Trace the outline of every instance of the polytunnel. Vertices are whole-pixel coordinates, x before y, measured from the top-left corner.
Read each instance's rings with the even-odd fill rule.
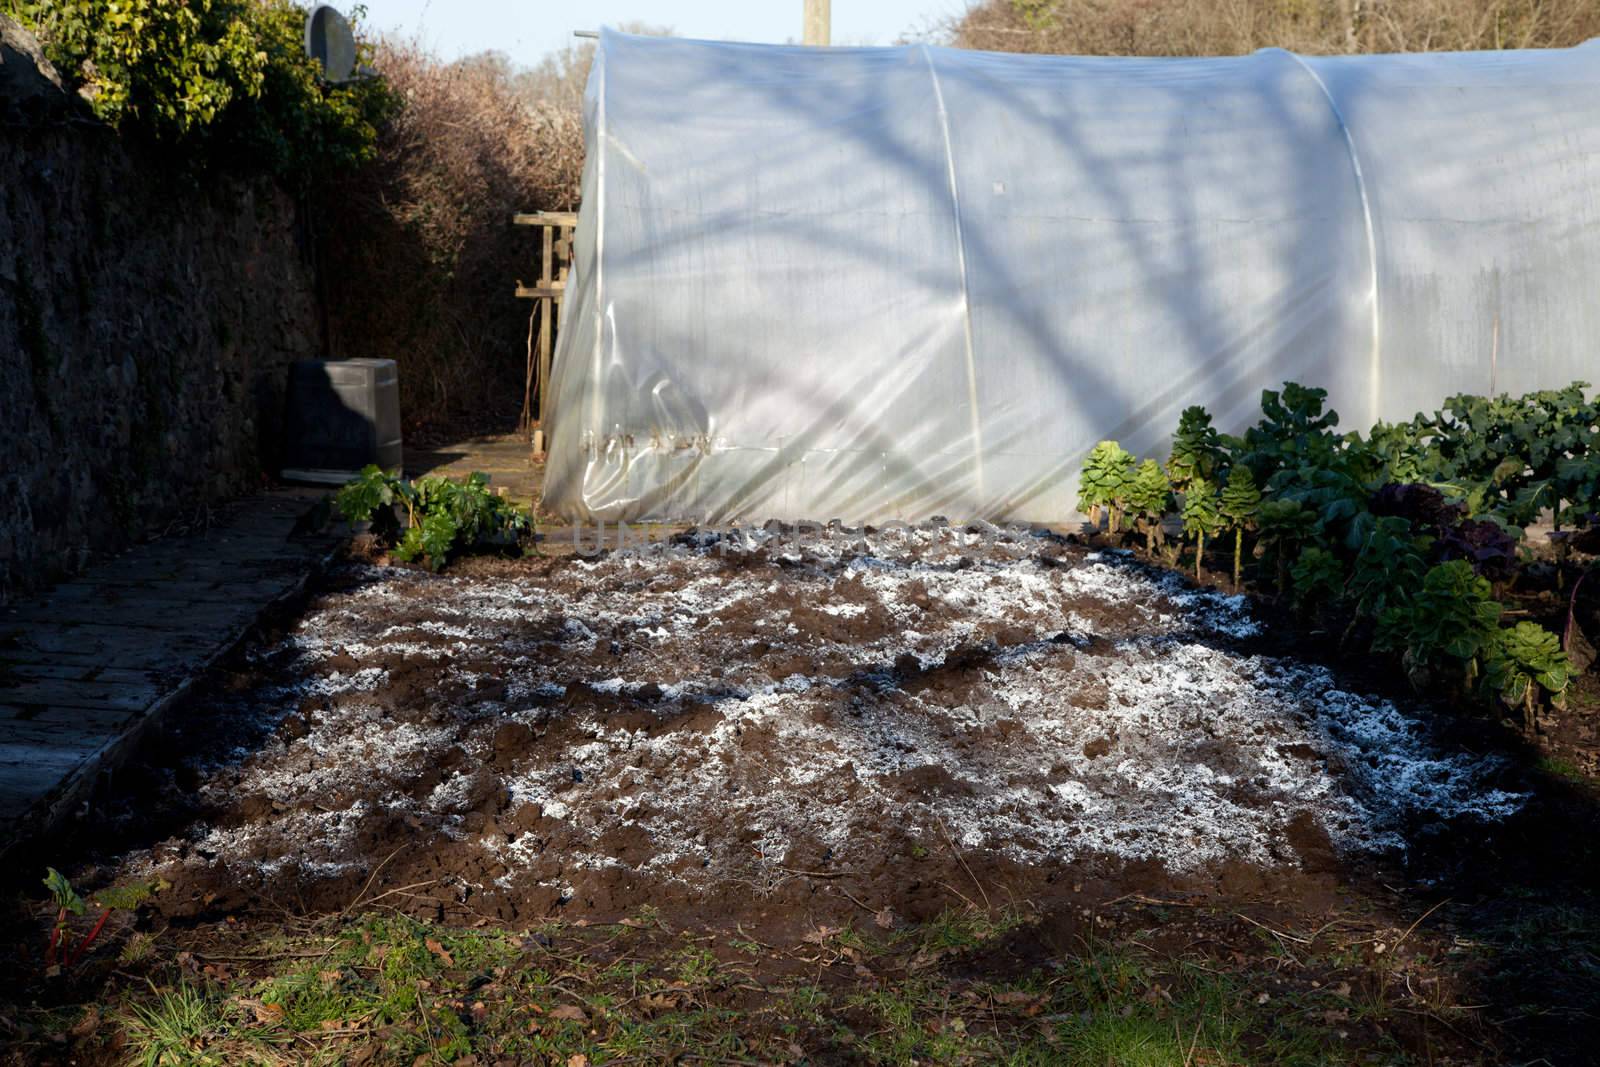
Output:
[[[982,53],[925,46],[815,49],[653,38],[603,31],[585,98],[587,157],[574,263],[551,384],[546,505],[569,520],[912,520],[935,516],[1050,522],[1075,513],[1076,468],[1095,441],[1112,437],[1137,454],[1162,455],[1181,409],[1204,403],[1230,431],[1255,420],[1261,390],[1289,380],[1326,387],[1346,429],[1435,407],[1451,392],[1527,391],[1593,376],[1592,339],[1600,333],[1600,49],[1314,57],[1273,49],[1233,58],[1094,58]]]

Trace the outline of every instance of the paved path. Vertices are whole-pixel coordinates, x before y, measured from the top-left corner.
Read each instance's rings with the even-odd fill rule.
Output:
[[[475,436],[435,447],[406,449],[405,468],[408,476],[415,477],[425,474],[462,478],[474,471],[481,471],[489,475],[491,487],[504,487],[518,504],[529,505],[538,499],[543,480],[544,463],[533,459],[527,439],[520,433]]]
[[[319,492],[287,490],[227,504],[209,530],[154,541],[94,567],[74,581],[0,611],[0,850],[70,814],[89,794],[98,776],[114,769],[140,736],[207,666],[231,649],[269,608],[302,592],[308,577],[338,548],[342,524],[310,537],[295,533],[296,522],[318,500]]]

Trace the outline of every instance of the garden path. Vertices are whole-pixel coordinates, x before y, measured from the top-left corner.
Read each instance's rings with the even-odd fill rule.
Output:
[[[204,528],[155,540],[90,568],[80,577],[0,610],[0,852],[70,816],[90,794],[97,780],[113,772],[141,734],[155,724],[207,666],[229,651],[271,608],[294,598],[343,540],[339,530],[305,535],[297,525],[323,493],[313,490],[280,490],[230,503],[212,514]]]

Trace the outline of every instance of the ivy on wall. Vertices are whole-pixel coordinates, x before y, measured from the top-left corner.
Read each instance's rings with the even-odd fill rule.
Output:
[[[393,113],[397,100],[380,78],[363,79],[339,87],[320,82],[317,64],[303,53],[306,9],[288,0],[0,0],[0,10],[38,33],[51,61],[98,117],[127,134],[145,137],[181,153],[187,162],[266,173],[295,185],[372,159],[379,125]]]

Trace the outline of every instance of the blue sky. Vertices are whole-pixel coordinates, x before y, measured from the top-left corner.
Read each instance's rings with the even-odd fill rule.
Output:
[[[803,0],[489,0],[366,0],[369,27],[418,36],[443,57],[450,58],[490,49],[506,52],[516,61],[526,65],[572,42],[571,31],[627,22],[669,26],[682,36],[779,43],[800,37]],[[887,44],[967,8],[967,0],[832,0],[833,41],[837,44]],[[336,6],[349,11],[351,0],[334,0]]]

